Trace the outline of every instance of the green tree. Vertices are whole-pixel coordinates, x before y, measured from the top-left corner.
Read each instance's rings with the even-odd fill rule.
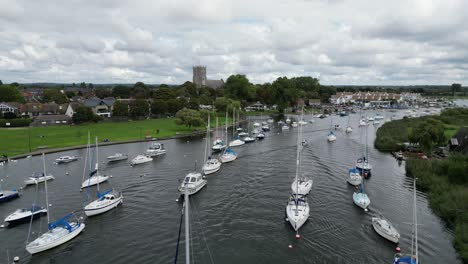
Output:
[[[128,87],[121,85],[116,85],[112,90],[112,95],[117,98],[130,98],[132,92],[130,87]]]
[[[80,84],[80,88],[86,88],[86,83],[85,82],[81,82]]]
[[[68,102],[68,99],[66,95],[59,90],[57,89],[46,89],[43,93],[43,101],[46,102],[54,102],[58,104],[63,104]]]
[[[170,99],[166,101],[167,103],[167,110],[169,114],[173,115],[175,114],[184,107],[185,103],[183,100],[177,99]]]
[[[148,87],[142,82],[136,82],[132,89],[132,93],[134,97],[135,98],[146,99],[149,97],[150,93],[150,91]]]
[[[238,74],[236,75],[232,75],[226,80],[224,91],[227,96],[234,99],[247,100],[249,97],[249,89],[253,86],[249,81],[245,75],[242,75]]]
[[[176,97],[176,90],[173,89],[168,87],[160,87],[153,91],[153,98],[157,100],[166,100],[175,99]]]
[[[99,98],[101,99],[112,96],[112,91],[105,88],[99,88],[95,90],[95,95]],[[93,84],[88,84],[91,85]]]
[[[114,116],[121,117],[128,117],[129,113],[128,109],[128,105],[123,103],[120,101],[116,101],[113,106],[113,111],[112,115]]]
[[[90,107],[83,106],[79,106],[75,111],[72,118],[74,123],[81,123],[93,121],[96,122],[102,119],[102,118],[94,114]]]
[[[3,85],[3,83],[0,79],[0,85]]]
[[[188,127],[196,126],[195,127],[201,126],[205,123],[201,116],[200,112],[192,109],[183,108],[176,113],[176,123],[180,125],[184,125]]]
[[[0,102],[24,102],[24,98],[22,96],[20,92],[17,88],[10,85],[1,85],[0,88]]]
[[[451,86],[452,92],[452,96],[455,96],[456,92],[458,92],[462,90],[462,85],[457,83],[453,83]]]
[[[431,118],[420,123],[412,130],[409,136],[410,142],[414,143],[418,143],[423,150],[427,153],[429,153],[432,151],[433,147],[445,143],[444,126],[441,121]]]
[[[151,105],[151,110],[153,115],[159,116],[163,116],[164,115],[168,112],[168,105],[166,101],[164,100],[154,100]]]
[[[149,103],[144,99],[136,99],[130,103],[130,116],[134,118],[141,117],[147,117],[149,114]]]
[[[76,93],[72,91],[68,91],[66,93],[65,91],[65,95],[68,97],[66,98],[73,98],[76,94]]]

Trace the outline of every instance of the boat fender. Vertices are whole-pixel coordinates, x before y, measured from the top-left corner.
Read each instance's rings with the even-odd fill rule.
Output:
[[[300,234],[296,234],[295,237],[296,239],[300,239],[301,238]]]
[[[289,246],[288,244],[288,248],[291,249],[294,247],[290,244]]]
[[[15,256],[13,260],[15,263],[19,262],[20,259],[19,256]]]
[[[396,247],[395,250],[396,252],[400,252],[401,251],[400,247]]]

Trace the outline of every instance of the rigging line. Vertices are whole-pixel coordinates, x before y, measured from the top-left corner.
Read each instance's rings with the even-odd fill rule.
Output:
[[[202,225],[200,220],[199,219],[198,223],[200,227],[203,238],[209,254],[211,263],[214,264],[214,262],[212,254],[207,242],[207,241],[204,229],[203,230],[203,225]],[[192,207],[194,211],[198,213],[198,211],[194,203],[192,203]]]
[[[178,256],[180,241],[182,226],[184,214],[185,202],[184,205],[182,208],[180,220],[178,235],[176,247],[176,251],[174,259],[174,264],[177,264]]]
[[[29,242],[29,240],[31,232],[32,225],[33,219],[34,218],[32,214],[30,220],[28,234],[26,242],[27,245]],[[38,193],[38,185],[40,184],[36,184],[35,190],[36,189],[34,201],[33,206],[36,205],[37,201]],[[33,208],[32,209],[33,211]]]
[[[194,241],[192,231],[192,221],[189,221],[189,227],[190,237],[191,255],[192,260],[191,263],[195,263],[194,252],[193,247]],[[189,210],[190,218],[190,219],[194,219],[193,216],[193,210]],[[190,196],[188,196],[188,197],[190,201]],[[191,204],[193,204],[191,200],[190,203]]]

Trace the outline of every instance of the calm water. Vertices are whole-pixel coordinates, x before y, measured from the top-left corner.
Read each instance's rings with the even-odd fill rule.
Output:
[[[276,127],[261,141],[237,147],[239,157],[235,162],[223,165],[218,173],[208,176],[208,186],[191,198],[193,258],[198,263],[237,263],[390,263],[396,247],[375,233],[371,224],[371,217],[382,213],[401,231],[401,249],[410,249],[411,226],[407,224],[412,218],[412,181],[404,175],[404,165],[399,165],[391,155],[380,153],[370,144],[369,153],[374,175],[365,183],[371,202],[370,211],[366,213],[352,203],[353,188],[345,182],[347,171],[364,150],[364,133],[357,127],[359,115],[352,115],[351,120],[354,131],[349,135],[339,131],[337,142],[328,144],[326,138],[330,124],[330,117],[305,126],[304,136],[309,142],[303,153],[303,172],[313,178],[314,184],[309,200],[311,210],[309,220],[300,230],[303,238],[298,241],[294,239],[294,231],[284,220],[286,202],[290,192],[290,185],[295,174],[296,130],[282,132]],[[203,159],[204,139],[193,138],[188,140],[164,140],[168,153],[152,162],[131,168],[126,161],[101,166],[104,172],[113,176],[110,182],[114,188],[123,190],[125,198],[123,206],[102,215],[87,219],[85,231],[71,242],[30,258],[24,248],[28,232],[28,224],[0,230],[0,264],[7,260],[7,248],[11,256],[19,255],[24,263],[173,263],[182,205],[176,202],[178,181]],[[66,154],[84,157],[84,149],[46,155],[47,170],[57,178],[48,183],[52,221],[71,211],[82,208],[85,194],[79,192],[83,170],[83,160],[63,165],[53,165],[54,158]],[[423,193],[418,193],[419,240],[421,263],[460,263],[451,244],[452,234],[428,207],[427,199]],[[42,170],[40,156],[8,164],[0,170],[4,188],[17,187],[34,171]],[[30,206],[34,198],[35,186],[25,189],[21,198],[0,205],[1,220],[17,208]],[[146,143],[100,147],[100,160],[116,152],[127,152],[131,158],[146,150]],[[32,229],[36,233],[45,230],[46,216],[34,222]],[[345,128],[348,118],[333,116],[333,121]],[[371,125],[368,129],[368,141],[373,142],[376,128]],[[184,246],[182,242],[179,263],[184,263]],[[388,119],[392,113],[384,113]],[[44,198],[42,186],[40,196]],[[290,243],[294,249],[287,249]]]

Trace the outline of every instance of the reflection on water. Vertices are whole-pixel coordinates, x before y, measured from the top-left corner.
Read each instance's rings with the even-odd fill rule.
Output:
[[[284,221],[285,207],[290,191],[290,184],[295,174],[296,130],[283,131],[275,126],[263,141],[236,147],[239,157],[235,162],[224,164],[219,172],[207,177],[208,186],[192,198],[192,232],[195,263],[211,263],[211,258],[218,263],[390,263],[396,247],[375,233],[371,224],[371,216],[383,214],[401,231],[400,248],[410,249],[411,226],[404,223],[411,222],[412,180],[404,175],[404,163],[399,165],[391,155],[381,153],[372,148],[376,127],[368,126],[369,154],[374,176],[365,183],[371,200],[370,211],[366,213],[352,203],[353,188],[346,183],[346,173],[364,151],[364,128],[358,128],[359,115],[351,115],[353,131],[350,135],[338,130],[336,143],[327,143],[326,138],[330,124],[330,118],[318,119],[304,128],[304,136],[309,142],[303,153],[302,172],[314,179],[314,185],[309,198],[310,208],[310,219],[301,229],[302,240],[296,240],[292,228]],[[149,163],[130,167],[129,160],[103,165],[103,172],[114,175],[105,187],[111,186],[124,192],[124,205],[105,214],[87,219],[85,231],[70,243],[30,258],[24,248],[29,226],[24,225],[9,229],[0,229],[0,259],[6,259],[6,248],[11,255],[19,255],[27,263],[173,263],[180,217],[181,204],[176,203],[178,182],[197,164],[202,164],[205,140],[200,138],[165,140],[167,154]],[[51,220],[57,219],[72,210],[80,210],[85,202],[84,194],[79,192],[83,171],[83,160],[63,165],[53,165],[54,158],[67,154],[84,157],[84,149],[47,155],[47,169],[57,178],[50,183]],[[459,263],[451,243],[452,234],[429,209],[425,195],[418,192],[419,235],[421,263]],[[8,164],[0,170],[4,187],[19,186],[34,170],[41,171],[40,156]],[[100,147],[100,161],[117,152],[127,152],[130,159],[146,150],[147,142]],[[0,217],[4,217],[17,208],[29,206],[34,199],[34,187],[25,189],[20,199],[0,205]],[[39,233],[44,232],[46,217],[33,223],[33,230]],[[333,116],[333,122],[345,128],[349,118]],[[384,113],[386,120],[393,113]],[[185,258],[182,250],[179,260]]]

